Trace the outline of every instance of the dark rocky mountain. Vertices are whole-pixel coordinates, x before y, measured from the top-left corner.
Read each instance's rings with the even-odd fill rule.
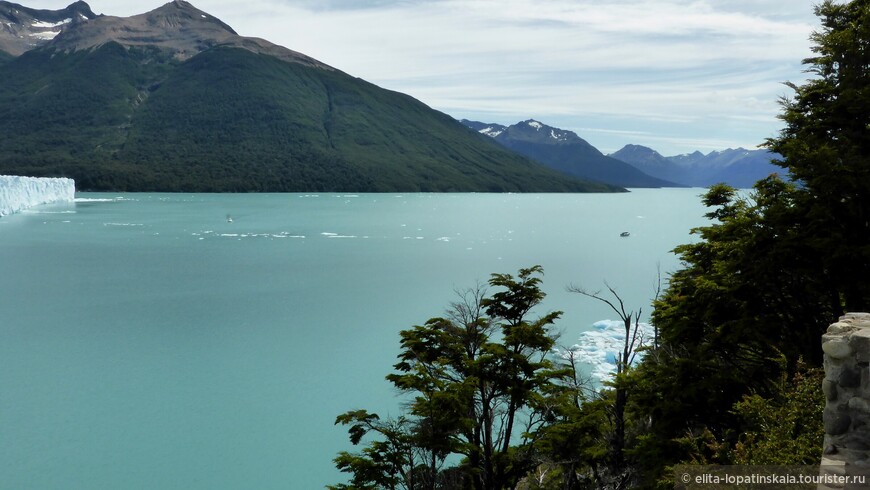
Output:
[[[611,157],[625,162],[650,175],[674,182],[678,182],[687,185],[691,185],[685,182],[685,171],[683,167],[668,159],[654,150],[644,146],[629,144],[617,152],[609,155]]]
[[[86,3],[82,1],[75,2],[63,10],[42,10],[29,8],[21,5],[5,1],[0,1],[0,52],[7,54],[6,58],[18,56],[29,50],[47,43],[56,37],[62,30],[86,20],[91,20],[97,17]]]
[[[109,16],[103,16],[88,22],[87,28],[68,30],[54,40],[52,47],[57,50],[74,51],[90,49],[114,42],[126,47],[156,47],[169,52],[178,60],[185,60],[214,47],[235,47],[293,62],[311,65],[326,69],[333,69],[307,56],[258,38],[240,36],[228,25],[182,0],[173,1],[147,13],[125,18]]]
[[[0,62],[0,173],[74,177],[82,190],[166,191],[614,191],[620,188],[572,179],[506,149],[407,95],[385,90],[326,65],[307,56],[261,39],[238,36],[227,24],[186,2],[177,0],[145,14],[130,17],[94,16],[82,1],[60,12],[16,18],[11,29],[22,29],[37,22],[61,22],[69,12],[83,12],[77,19],[64,24],[53,38]]]
[[[627,145],[610,156],[630,164],[650,175],[694,187],[705,187],[722,182],[737,188],[749,188],[757,181],[774,173],[782,174],[786,171],[770,162],[779,156],[764,149],[748,150],[743,148],[715,151],[705,154],[698,151],[688,154],[666,157],[647,147],[636,145]]]
[[[586,141],[573,132],[549,126],[532,119],[508,126],[465,120],[460,121],[466,126],[482,134],[489,136],[506,147],[540,162],[550,168],[572,176],[625,187],[679,187],[679,185],[667,180],[649,175],[622,161],[606,156]]]

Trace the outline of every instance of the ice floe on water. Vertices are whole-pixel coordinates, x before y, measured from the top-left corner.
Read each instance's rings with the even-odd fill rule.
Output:
[[[0,176],[0,216],[12,214],[37,205],[61,202],[70,202],[74,200],[75,187],[73,179],[63,178],[42,178],[15,176]]]
[[[82,203],[103,202],[115,202],[125,199],[121,197],[116,198],[77,198],[73,201],[76,203]]]
[[[568,348],[578,361],[592,366],[591,376],[600,384],[611,380],[616,372],[618,360],[623,350],[625,338],[625,329],[623,321],[607,320],[602,320],[593,324],[593,329],[580,334],[578,343]],[[654,337],[654,328],[646,323],[639,323],[638,347],[651,345]],[[641,351],[634,359],[635,364],[641,360],[643,354]],[[563,357],[568,357],[569,353],[562,352]]]
[[[76,211],[71,210],[55,211],[38,210],[30,209],[26,209],[21,211],[22,213],[29,214],[76,214]]]
[[[238,239],[249,238],[290,239],[306,239],[309,235],[285,231],[277,232],[218,232],[214,230],[206,230],[204,231],[191,233],[192,236],[196,237],[200,240],[204,240],[207,238],[234,238]],[[366,239],[371,238],[367,235],[348,235],[331,232],[321,232],[318,236],[328,239],[358,239],[356,238]]]
[[[293,234],[289,232],[269,233],[219,233],[214,230],[208,230],[200,232],[194,232],[190,234],[195,237],[197,237],[200,241],[210,237],[215,238],[234,238],[238,239],[247,238],[258,238],[281,239],[295,238],[298,239],[305,239],[306,235]]]

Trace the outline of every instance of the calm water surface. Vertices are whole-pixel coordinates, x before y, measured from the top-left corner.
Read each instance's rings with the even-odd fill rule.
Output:
[[[315,489],[344,480],[330,462],[338,451],[351,449],[343,429],[332,425],[337,413],[363,407],[385,414],[397,412],[395,394],[383,379],[396,359],[399,331],[442,314],[457,288],[467,288],[497,272],[515,273],[519,267],[544,266],[545,309],[565,311],[558,325],[568,346],[596,320],[614,318],[606,306],[563,291],[570,282],[596,290],[607,280],[632,306],[648,312],[658,264],[665,274],[679,265],[669,250],[690,240],[689,229],[704,223],[700,189],[639,190],[626,194],[418,194],[306,195],[284,194],[79,194],[76,204],[45,206],[0,220],[0,488],[43,489]]]

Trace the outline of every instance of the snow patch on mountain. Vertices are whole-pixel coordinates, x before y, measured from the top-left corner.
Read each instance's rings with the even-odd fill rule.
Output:
[[[503,129],[490,126],[482,129],[479,132],[483,134],[494,138],[503,133],[504,131]]]
[[[0,176],[0,216],[8,215],[36,205],[60,202],[74,202],[75,183],[72,179],[64,178],[42,178],[15,176]]]
[[[551,138],[557,141],[567,141],[568,139],[568,133],[564,131],[558,131],[554,129],[551,129],[550,134]]]
[[[68,18],[61,21],[50,23],[52,22],[36,21],[32,22],[31,26],[35,28],[51,28],[58,27],[71,22],[73,18]]]
[[[528,126],[529,126],[539,130],[543,128],[543,124],[539,122],[534,120],[531,120],[527,122]]]
[[[39,39],[48,41],[53,39],[60,33],[57,31],[42,31],[36,32],[30,34],[31,37],[34,37]]]

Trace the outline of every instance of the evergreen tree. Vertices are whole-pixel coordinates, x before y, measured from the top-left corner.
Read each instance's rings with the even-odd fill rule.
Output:
[[[550,356],[556,339],[550,327],[562,312],[552,312],[533,318],[530,313],[546,297],[540,287],[542,267],[535,266],[519,270],[517,277],[507,274],[493,274],[488,285],[497,291],[489,296],[483,286],[466,291],[444,317],[433,318],[423,324],[401,332],[401,352],[393,373],[386,378],[410,398],[407,416],[402,419],[404,430],[395,430],[395,424],[382,425],[376,415],[363,411],[352,411],[339,416],[336,423],[350,425],[351,442],[357,444],[371,431],[380,434],[381,438],[370,442],[360,454],[341,453],[335,461],[338,468],[352,474],[352,482],[362,488],[393,488],[420,489],[453,488],[444,483],[445,478],[462,481],[461,487],[482,490],[511,489],[540,463],[534,444],[541,429],[559,420],[554,405],[564,400],[571,371],[555,365]],[[450,454],[460,457],[462,464],[451,471],[442,470],[443,463]]]
[[[656,303],[653,320],[660,332],[660,343],[633,374],[636,384],[631,408],[648,416],[646,432],[632,451],[644,465],[647,486],[666,476],[665,467],[681,461],[717,461],[734,456],[723,449],[734,446],[743,427],[748,409],[763,408],[781,392],[782,375],[791,380],[802,357],[813,367],[822,364],[818,340],[828,324],[844,311],[870,308],[870,191],[870,0],[855,0],[842,4],[827,0],[815,8],[823,28],[812,35],[815,56],[804,61],[815,76],[803,85],[787,84],[796,92],[793,99],[782,99],[784,129],[766,145],[783,157],[777,163],[788,170],[793,184],[772,176],[757,183],[752,193],[745,196],[726,186],[713,186],[704,198],[715,224],[694,230],[702,240],[676,249],[685,266],[673,275],[664,296]],[[692,449],[692,441],[709,441],[722,450],[703,455]],[[770,442],[756,438],[751,442],[757,447],[769,447]]]
[[[812,35],[814,57],[804,60],[809,72],[817,76],[802,85],[788,84],[795,92],[794,99],[782,99],[783,114],[779,117],[787,124],[778,137],[768,140],[767,146],[784,157],[778,163],[787,169],[802,186],[799,204],[814,225],[814,235],[811,243],[825,260],[825,265],[837,282],[845,310],[862,311],[870,306],[870,243],[870,0],[856,0],[843,4],[826,0],[814,9],[823,27]]]

